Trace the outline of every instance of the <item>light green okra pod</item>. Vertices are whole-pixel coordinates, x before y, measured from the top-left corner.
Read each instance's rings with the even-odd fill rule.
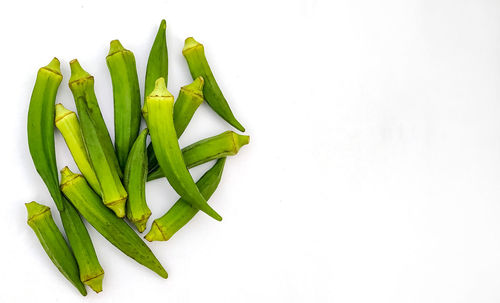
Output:
[[[245,128],[238,122],[231,110],[227,101],[221,91],[217,83],[205,56],[204,46],[191,37],[190,37],[185,40],[185,44],[182,52],[188,64],[193,79],[197,77],[202,76],[205,81],[203,91],[205,99],[211,108],[221,117],[231,125],[244,133]]]
[[[167,279],[168,274],[149,248],[129,225],[123,220],[118,218],[107,208],[102,203],[100,198],[90,187],[82,176],[71,172],[66,166],[61,172],[61,189],[64,194],[83,217],[100,233],[111,243],[125,254],[156,273],[162,277]]]
[[[178,97],[174,104],[174,111],[173,115],[174,121],[174,126],[178,139],[182,134],[191,120],[194,114],[203,101],[203,87],[204,81],[202,77],[197,77],[191,84],[181,87]],[[159,166],[151,142],[148,147],[148,171],[152,171],[159,168]],[[143,114],[147,117],[147,109],[144,105]]]
[[[77,262],[79,268],[80,280],[87,285],[97,293],[102,291],[102,283],[104,272],[99,262],[93,245],[87,230],[80,216],[72,205],[63,197],[64,210],[60,212],[62,222],[69,242]]]
[[[107,65],[111,76],[113,90],[114,106],[115,145],[116,154],[122,171],[124,170],[129,152],[138,135],[141,121],[141,99],[135,59],[134,54],[130,51],[124,48],[118,40],[114,40],[110,42],[110,48],[109,53],[106,58]]]
[[[126,211],[127,217],[137,228],[139,232],[143,232],[145,230],[147,221],[151,215],[151,211],[147,206],[145,194],[145,186],[147,175],[147,162],[146,141],[148,130],[144,129],[137,138],[129,154],[124,173],[124,184],[128,193],[128,200],[126,204]]]
[[[173,116],[174,98],[166,88],[164,78],[159,78],[153,91],[146,99],[146,106],[148,110],[147,122],[154,151],[160,166],[170,184],[179,195],[189,202],[192,206],[201,210],[219,222],[223,218],[214,210],[209,205],[199,191],[193,179],[185,165],[178,142],[174,126]]]
[[[155,86],[155,81],[162,76],[167,84],[168,76],[168,54],[166,40],[166,21],[162,20],[157,33],[151,49],[149,54],[146,71],[145,83],[144,100],[152,92]]]
[[[55,100],[58,88],[63,78],[60,71],[60,61],[55,57],[48,65],[39,69],[31,97],[29,107],[27,123],[27,130],[29,150],[34,164],[37,171],[46,185],[58,209],[61,210],[64,208],[61,194],[58,188],[58,177],[55,153],[54,136],[54,120],[55,112],[54,108]]]
[[[145,237],[148,241],[167,241],[179,230],[184,226],[197,214],[199,210],[193,207],[187,202],[181,198],[169,209],[167,213],[153,222],[151,229]],[[213,167],[206,172],[199,180],[196,184],[203,196],[208,200],[216,190],[221,178],[226,158],[221,158],[215,163]]]
[[[28,217],[27,224],[33,229],[43,248],[53,263],[59,270],[78,290],[83,296],[86,296],[87,292],[84,285],[80,280],[78,265],[74,256],[70,248],[66,242],[62,234],[56,225],[52,217],[51,212],[49,207],[37,203],[33,201],[25,204],[28,212]]]
[[[182,149],[182,152],[185,164],[188,169],[219,158],[236,155],[241,147],[249,143],[250,137],[245,135],[240,135],[231,131],[227,131],[218,135],[201,140],[190,145]],[[148,175],[148,181],[149,181],[164,177],[163,171],[160,169],[156,169]]]
[[[56,112],[55,119],[55,124],[61,133],[73,157],[73,158],[79,169],[96,193],[101,194],[101,189],[98,180],[87,153],[83,139],[79,122],[76,113],[67,109],[61,104],[56,104],[55,111]]]

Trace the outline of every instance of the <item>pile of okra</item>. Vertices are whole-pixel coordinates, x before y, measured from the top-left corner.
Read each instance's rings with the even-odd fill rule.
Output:
[[[34,231],[46,253],[59,270],[78,290],[82,295],[86,295],[86,285],[96,292],[101,292],[104,273],[83,220],[87,221],[113,245],[128,256],[156,273],[163,278],[167,278],[167,272],[137,232],[144,232],[151,213],[146,202],[145,187],[147,181],[165,177],[180,197],[164,215],[154,220],[144,239],[151,241],[167,241],[200,211],[219,221],[223,219],[207,202],[219,184],[227,156],[236,155],[241,147],[249,143],[249,137],[229,131],[201,140],[181,149],[178,140],[188,125],[195,112],[204,100],[222,119],[241,132],[246,130],[235,118],[215,79],[205,55],[204,46],[191,37],[186,39],[182,53],[187,62],[193,82],[181,87],[177,99],[167,90],[168,68],[168,56],[166,38],[166,22],[162,20],[149,54],[145,78],[144,97],[141,96],[134,54],[117,40],[111,41],[106,61],[112,81],[115,138],[113,143],[102,115],[94,89],[94,77],[82,68],[76,58],[70,62],[71,76],[68,82],[77,109],[76,113],[55,102],[58,88],[63,79],[57,57],[46,66],[39,68],[29,105],[27,129],[29,150],[36,169],[49,191],[61,218],[65,237],[54,221],[49,207],[35,202],[26,203],[29,225]],[[54,140],[55,126],[61,134],[80,172],[72,172],[67,166],[58,172]],[[195,183],[188,169],[216,159],[214,165]],[[141,118],[148,127],[141,130]],[[151,142],[147,145],[148,134]]]

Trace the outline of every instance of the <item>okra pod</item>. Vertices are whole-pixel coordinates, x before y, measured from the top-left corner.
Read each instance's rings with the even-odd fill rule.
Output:
[[[185,165],[178,142],[174,126],[173,116],[174,98],[168,91],[163,78],[159,78],[155,84],[155,88],[151,94],[146,98],[146,104],[148,111],[147,123],[155,154],[158,160],[161,169],[164,173],[169,183],[179,195],[188,201],[192,206],[201,210],[218,221],[222,220],[221,216],[209,206],[205,199],[199,191],[193,179]]]
[[[60,212],[62,222],[69,242],[77,262],[79,268],[80,280],[87,285],[97,293],[102,291],[102,283],[104,272],[99,262],[93,245],[87,230],[80,216],[74,207],[63,197],[64,210]]]
[[[148,130],[144,129],[137,138],[129,154],[124,173],[124,184],[128,193],[128,201],[126,204],[126,211],[127,217],[137,228],[139,232],[143,232],[145,230],[147,221],[151,215],[151,211],[147,205],[145,195],[145,185],[147,177],[147,164],[148,166],[146,147],[146,141]]]
[[[167,273],[160,263],[149,248],[129,225],[125,221],[118,218],[107,208],[102,203],[100,198],[89,186],[83,177],[70,171],[66,166],[61,172],[61,189],[64,194],[86,220],[111,243],[125,254],[156,273],[162,277],[167,278]]]
[[[55,100],[58,88],[63,78],[60,71],[60,61],[55,57],[48,65],[39,69],[31,97],[29,107],[27,123],[27,130],[29,150],[34,164],[37,171],[46,185],[58,209],[61,210],[64,208],[61,194],[58,185],[59,181],[57,171],[54,140],[54,120],[55,112],[54,108]]]
[[[113,90],[114,108],[115,144],[115,149],[122,172],[124,170],[129,152],[138,135],[141,121],[141,99],[135,59],[134,55],[131,51],[124,48],[118,40],[114,40],[110,42],[110,48],[109,53],[106,58],[107,65],[111,76]]]
[[[162,76],[167,84],[168,76],[168,54],[166,40],[166,21],[162,20],[157,33],[151,49],[149,54],[146,71],[145,83],[144,100],[152,92],[155,86],[155,81]]]
[[[178,139],[182,134],[191,120],[195,112],[203,101],[203,87],[204,81],[202,77],[197,77],[191,84],[181,87],[178,97],[174,104],[174,111],[173,115],[174,119],[174,126]],[[159,167],[151,142],[148,146],[148,170],[152,171],[159,168]],[[144,107],[143,114],[147,115],[147,108]]]
[[[183,158],[187,168],[189,169],[215,159],[229,156],[236,155],[241,147],[249,143],[250,136],[240,135],[231,131],[227,131],[218,135],[201,140],[190,145],[182,149]],[[158,168],[150,173],[147,180],[149,181],[164,177],[163,171]]]
[[[78,265],[74,256],[71,250],[54,221],[51,214],[50,208],[33,201],[25,204],[27,209],[28,215],[27,224],[33,229],[43,248],[51,260],[58,269],[78,290],[84,297],[88,293],[80,280]]]
[[[55,107],[55,124],[61,133],[72,155],[74,160],[80,171],[89,183],[96,193],[101,194],[101,189],[97,177],[89,159],[83,139],[79,121],[76,113],[67,109],[61,104],[57,104]]]
[[[148,241],[167,241],[179,230],[189,222],[197,213],[198,209],[194,208],[187,202],[184,199],[180,198],[168,211],[167,213],[153,222],[151,229],[145,237]],[[220,181],[222,174],[226,158],[221,158],[202,176],[196,184],[198,188],[207,201],[215,191]]]
[[[182,52],[188,64],[190,72],[194,80],[197,77],[202,76],[205,81],[205,84],[203,89],[204,97],[209,105],[217,114],[234,127],[244,133],[245,128],[238,122],[231,110],[227,101],[221,91],[217,83],[205,56],[204,46],[193,38],[190,37],[185,40],[185,44]]]

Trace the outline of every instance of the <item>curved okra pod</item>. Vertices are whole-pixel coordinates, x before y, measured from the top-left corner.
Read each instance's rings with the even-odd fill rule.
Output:
[[[157,33],[153,44],[149,54],[146,71],[144,99],[152,92],[155,86],[155,82],[158,78],[163,77],[167,83],[168,77],[168,54],[166,40],[166,21],[162,20]]]
[[[148,130],[144,129],[137,138],[129,154],[124,173],[124,184],[128,193],[128,201],[126,204],[126,211],[127,217],[137,228],[139,232],[143,232],[145,230],[147,221],[151,215],[151,210],[148,208],[145,197],[145,186],[147,175],[147,162],[146,141]]]
[[[184,161],[188,169],[215,159],[229,156],[236,155],[241,147],[249,143],[250,136],[240,135],[231,131],[227,131],[218,135],[201,140],[190,145],[182,149]],[[149,173],[147,181],[149,181],[164,177],[163,171],[159,168]]]
[[[191,120],[194,114],[203,101],[203,89],[204,81],[202,77],[197,77],[191,84],[181,87],[178,97],[174,104],[174,111],[173,116],[174,122],[174,126],[178,139],[182,134]],[[152,171],[155,169],[159,169],[159,166],[151,142],[148,146],[148,171]],[[143,114],[147,116],[147,108],[143,108]]]
[[[118,40],[114,40],[110,42],[110,49],[106,59],[107,64],[111,77],[113,89],[114,107],[115,149],[122,172],[124,170],[129,152],[138,135],[141,121],[141,99],[135,59],[134,54],[130,51],[124,48]]]
[[[181,198],[169,209],[167,213],[153,222],[151,229],[145,237],[148,241],[167,241],[179,230],[185,225],[195,216],[199,209],[194,208],[187,202]],[[215,191],[220,181],[222,174],[226,158],[221,158],[215,163],[213,167],[206,172],[199,180],[196,184],[203,196],[208,200]]]
[[[46,253],[59,270],[78,290],[84,297],[87,293],[85,287],[80,280],[78,265],[72,252],[54,221],[49,207],[39,204],[33,201],[25,204],[28,212],[28,218],[27,223],[32,228]]]
[[[101,189],[97,177],[91,164],[86,150],[81,131],[80,124],[76,115],[76,113],[67,109],[61,104],[56,104],[55,109],[56,114],[55,117],[55,124],[61,133],[72,155],[75,162],[79,169],[96,193],[101,194]]]
[[[156,273],[162,277],[167,278],[167,273],[160,263],[149,248],[129,225],[125,221],[118,218],[107,208],[102,203],[100,198],[88,185],[83,176],[72,173],[66,166],[61,172],[61,189],[64,194],[86,220],[111,243],[125,254]]]
[[[97,293],[102,291],[102,283],[104,272],[99,262],[93,245],[87,230],[80,216],[72,205],[63,197],[64,210],[60,212],[62,222],[69,242],[77,262],[79,268],[80,280],[87,285]]]
[[[160,166],[170,184],[176,192],[193,206],[201,210],[218,221],[222,220],[221,216],[209,206],[205,199],[199,191],[193,179],[185,165],[178,142],[174,126],[173,116],[174,98],[166,89],[164,78],[159,78],[156,82],[155,88],[151,94],[146,98],[146,106],[148,110],[147,124],[149,129],[154,151]]]
[[[191,37],[190,37],[185,40],[185,44],[182,52],[188,64],[193,79],[197,77],[202,76],[205,81],[205,85],[203,91],[205,99],[209,105],[217,114],[234,127],[244,133],[245,128],[237,121],[232,112],[227,101],[223,95],[216,81],[205,56],[204,46]]]
[[[31,97],[29,107],[27,123],[28,145],[33,162],[37,171],[46,185],[58,209],[62,211],[63,207],[62,196],[58,187],[59,182],[58,178],[55,153],[54,136],[54,120],[55,112],[54,108],[55,100],[58,88],[63,78],[60,72],[60,64],[58,59],[54,58],[48,65],[39,69]]]

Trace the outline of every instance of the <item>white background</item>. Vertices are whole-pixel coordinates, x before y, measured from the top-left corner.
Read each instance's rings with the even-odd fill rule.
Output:
[[[84,68],[95,76],[97,96],[111,133],[113,119],[111,82],[105,62],[110,40],[119,38],[124,46],[135,53],[142,88],[149,50],[161,18],[166,18],[169,55],[169,88],[174,95],[191,79],[181,51],[185,37],[192,36],[205,45],[207,56],[233,111],[246,127],[252,142],[227,162],[222,181],[210,203],[225,217],[220,224],[201,213],[169,241],[149,245],[170,273],[165,281],[122,254],[90,227],[90,232],[105,273],[104,291],[97,295],[89,291],[86,302],[314,302],[499,302],[500,292],[500,2],[493,0],[371,1],[367,0],[221,1],[2,1],[0,5],[0,67],[2,144],[0,162],[1,199],[0,302],[83,302],[82,298],[50,262],[27,223],[24,203],[33,200],[55,207],[35,170],[28,152],[25,127],[28,104],[37,69],[56,55],[61,61],[64,78],[57,99],[73,110],[74,104],[67,85],[70,59],[78,58]],[[182,146],[231,128],[203,104],[180,141]],[[148,184],[147,195],[154,219],[164,213],[178,197],[162,179]],[[58,165],[76,168],[59,134],[56,135]],[[197,179],[211,164],[191,170]]]

